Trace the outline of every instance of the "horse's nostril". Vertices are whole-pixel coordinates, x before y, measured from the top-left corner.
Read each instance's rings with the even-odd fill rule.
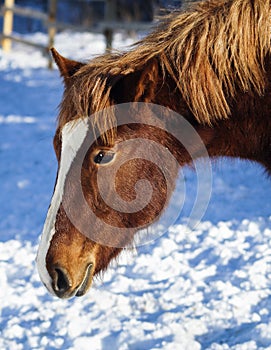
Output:
[[[71,283],[69,278],[66,272],[62,269],[58,267],[56,269],[55,267],[56,277],[54,283],[55,291],[62,294],[64,293],[71,288]]]

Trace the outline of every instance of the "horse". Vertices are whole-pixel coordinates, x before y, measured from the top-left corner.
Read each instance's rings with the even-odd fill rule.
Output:
[[[271,169],[271,63],[270,56],[271,0],[207,0],[174,12],[160,20],[151,33],[126,51],[106,53],[87,62],[79,62],[63,57],[53,47],[52,54],[62,76],[65,89],[59,109],[58,121],[53,143],[58,163],[58,171],[54,192],[45,222],[37,255],[37,265],[41,280],[52,295],[62,298],[84,295],[90,288],[95,277],[103,273],[127,246],[131,247],[140,229],[147,229],[161,218],[175,187],[179,169],[200,157],[228,157],[245,159],[260,163],[270,175]],[[145,184],[143,193],[138,200],[137,183]],[[114,207],[116,197],[124,206]],[[124,122],[119,116],[125,114]],[[167,162],[172,157],[177,161]],[[98,190],[104,188],[103,194]],[[126,161],[120,160],[123,155]]]

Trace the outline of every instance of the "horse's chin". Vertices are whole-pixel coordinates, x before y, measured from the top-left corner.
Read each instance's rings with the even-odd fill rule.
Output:
[[[86,294],[88,291],[90,287],[85,288],[87,289],[81,289],[81,288],[77,291],[75,295],[76,297],[80,297]]]
[[[89,282],[87,284],[83,286],[83,285],[81,286],[77,289],[68,293],[60,294],[56,292],[54,292],[54,295],[61,299],[70,299],[74,297],[80,297],[85,295],[89,290],[91,286],[91,281],[87,281]]]

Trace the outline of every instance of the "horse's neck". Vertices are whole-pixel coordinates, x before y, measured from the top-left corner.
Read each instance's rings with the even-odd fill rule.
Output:
[[[230,103],[231,109],[231,113],[228,118],[214,123],[211,127],[206,125],[200,125],[195,119],[179,93],[170,86],[169,83],[162,86],[154,102],[168,107],[174,110],[188,120],[198,133],[206,147],[210,157],[217,157],[221,156],[236,157],[256,161],[262,164],[271,172],[271,84],[268,84],[264,96],[259,96],[253,93],[239,93],[234,100]],[[189,157],[183,157],[182,152],[179,152],[181,163],[189,162]]]
[[[205,142],[209,154],[214,157],[221,156],[237,157],[259,162],[271,172],[271,121],[270,117],[271,105],[271,95],[269,91],[262,97],[254,96],[250,94],[240,94],[232,105],[231,112],[228,119],[218,122],[211,128],[212,136],[209,135],[209,141]],[[203,129],[199,126],[199,133]]]

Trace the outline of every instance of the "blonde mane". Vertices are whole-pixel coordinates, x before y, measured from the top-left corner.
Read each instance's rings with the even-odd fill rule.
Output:
[[[234,98],[237,91],[245,92],[253,90],[257,94],[263,94],[265,89],[265,59],[270,50],[270,0],[208,0],[194,5],[182,12],[174,12],[162,21],[153,32],[138,43],[128,52],[103,55],[94,59],[75,74],[73,87],[74,95],[73,101],[77,115],[85,116],[101,110],[113,103],[110,98],[111,90],[118,78],[143,69],[150,60],[155,59],[162,71],[164,77],[169,76],[173,79],[187,104],[199,123],[212,125],[216,120],[227,118],[230,113],[229,99]],[[65,113],[60,113],[60,124],[63,117]]]

